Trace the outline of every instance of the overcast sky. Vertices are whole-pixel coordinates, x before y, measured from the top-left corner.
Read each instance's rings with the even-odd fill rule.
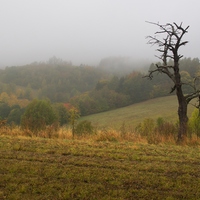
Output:
[[[183,23],[184,27],[190,25],[189,31],[185,39],[190,41],[184,48],[182,52],[185,57],[200,57],[200,1],[198,0],[138,0],[42,0],[0,0],[0,67],[18,65],[24,65],[34,62],[47,61],[50,57],[55,56],[64,60],[70,61],[75,65],[86,64],[93,65],[97,65],[102,58],[113,56],[133,57],[135,59],[155,60],[155,48],[147,45],[146,35],[153,35],[157,29],[152,25],[145,22],[146,21],[158,22],[162,24],[169,22]]]

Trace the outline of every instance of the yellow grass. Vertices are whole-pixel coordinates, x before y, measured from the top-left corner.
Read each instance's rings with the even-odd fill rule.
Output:
[[[155,144],[176,144],[176,137],[174,137],[174,134],[168,135],[162,135],[156,132],[152,134],[148,135],[142,136],[138,133],[137,132],[127,131],[124,133],[121,132],[110,128],[106,129],[97,130],[96,133],[92,134],[87,134],[79,136],[75,135],[73,139],[71,128],[62,127],[57,131],[53,131],[49,132],[49,130],[43,131],[38,132],[37,134],[32,132],[29,130],[21,130],[20,127],[16,126],[17,127],[4,127],[0,129],[0,135],[5,136],[23,137],[38,138],[49,138],[63,140],[78,140],[88,142],[130,142],[148,144],[146,143]],[[194,135],[190,138],[186,138],[183,144],[184,145],[195,145],[195,146],[200,144],[200,138]]]

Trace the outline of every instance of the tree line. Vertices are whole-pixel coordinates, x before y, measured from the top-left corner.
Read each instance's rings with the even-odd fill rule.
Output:
[[[52,106],[59,104],[69,107],[72,106],[79,110],[81,116],[105,111],[118,108],[149,99],[166,95],[169,95],[171,86],[172,88],[174,83],[163,74],[155,74],[154,79],[150,81],[144,78],[146,72],[135,70],[125,75],[117,76],[115,72],[109,72],[99,67],[83,66],[74,66],[70,63],[54,58],[45,63],[33,63],[27,66],[13,67],[9,67],[0,70],[0,115],[1,119],[7,119],[9,123],[20,124],[21,118],[25,111],[28,105],[36,99],[41,100],[48,100]],[[200,63],[198,58],[183,58],[180,60],[181,78],[185,80],[190,81],[196,74],[200,73]],[[152,63],[146,70],[154,70],[156,66]],[[185,93],[189,93],[191,87],[184,87]]]
[[[94,89],[81,94],[74,97],[70,99],[70,103],[79,108],[82,115],[87,115],[118,108],[126,106],[131,104],[136,103],[153,98],[169,95],[174,83],[163,74],[155,74],[153,79],[150,81],[144,78],[147,72],[134,71],[122,77],[113,76],[109,79],[102,79],[98,81]],[[180,60],[181,76],[183,81],[187,81],[188,82],[192,81],[193,77],[199,73],[200,67],[200,63],[198,58],[190,59],[192,58],[185,58]],[[184,93],[189,93],[192,89],[188,86],[184,86]],[[154,69],[157,65],[151,64],[148,70],[150,71]]]

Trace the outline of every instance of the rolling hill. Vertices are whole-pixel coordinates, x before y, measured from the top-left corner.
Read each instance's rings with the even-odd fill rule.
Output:
[[[115,129],[119,129],[122,125],[124,122],[126,126],[133,128],[134,128],[141,122],[146,118],[151,118],[156,120],[159,116],[166,120],[170,122],[175,122],[178,120],[177,111],[178,107],[177,100],[175,95],[171,96],[169,96],[157,98],[138,103],[125,107],[109,111],[91,115],[82,117],[81,116],[80,120],[88,120],[92,122],[92,124],[93,124],[100,128],[106,127],[110,127]],[[191,104],[188,107],[188,116],[189,118],[194,108]]]

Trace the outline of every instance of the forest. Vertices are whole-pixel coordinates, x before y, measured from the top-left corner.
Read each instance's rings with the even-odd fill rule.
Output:
[[[163,74],[156,74],[151,81],[144,77],[147,72],[156,66],[150,63],[148,67],[145,66],[140,68],[136,66],[130,67],[131,63],[127,62],[127,58],[114,57],[103,59],[97,67],[88,66],[88,65],[75,66],[70,63],[54,57],[52,57],[48,62],[32,63],[28,65],[7,67],[0,70],[0,116],[2,120],[6,119],[9,124],[13,124],[20,125],[22,117],[28,105],[37,99],[47,101],[51,106],[59,119],[60,124],[63,125],[70,120],[66,118],[71,108],[75,108],[79,111],[80,116],[84,116],[114,109],[130,105],[139,102],[150,99],[167,95],[170,95],[170,90],[173,85],[168,77]],[[181,58],[180,63],[181,75],[182,79],[189,81],[200,73],[200,62],[198,58]],[[187,85],[183,91],[187,93],[191,90]]]

